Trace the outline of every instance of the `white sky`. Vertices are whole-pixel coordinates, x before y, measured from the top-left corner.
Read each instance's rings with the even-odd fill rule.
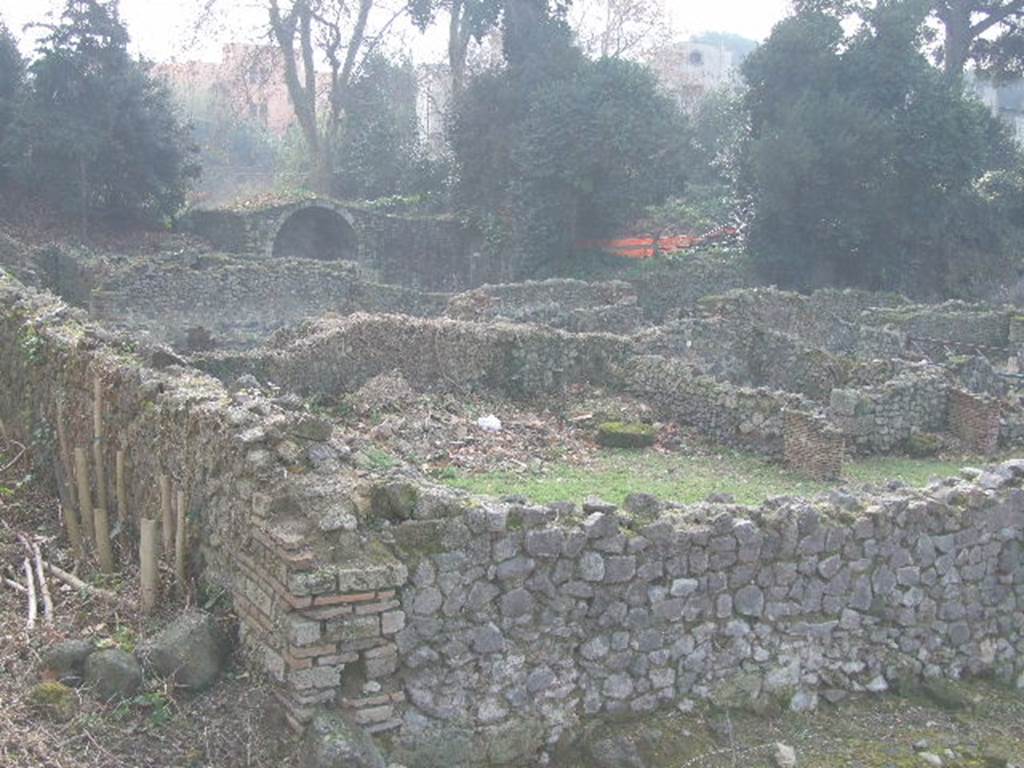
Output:
[[[220,45],[208,43],[201,49],[193,47],[194,37],[192,31],[196,17],[197,0],[121,0],[122,15],[128,25],[135,49],[150,59],[161,61],[173,58],[183,59],[215,57]],[[767,37],[773,25],[788,13],[789,0],[664,0],[677,32],[684,36],[710,31],[729,31],[757,40]],[[21,37],[23,25],[46,18],[46,13],[63,7],[63,0],[0,0],[0,15],[11,29]],[[260,22],[263,16],[253,11],[253,0],[220,0],[231,11],[225,31],[221,32],[219,43],[230,37],[242,40],[252,37],[254,25]],[[443,45],[443,33],[430,34],[424,42],[419,35],[406,31],[408,42],[414,49],[418,59],[439,58]]]

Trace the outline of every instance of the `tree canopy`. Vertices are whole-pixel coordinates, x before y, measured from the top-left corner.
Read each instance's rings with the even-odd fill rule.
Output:
[[[1005,127],[978,102],[965,96],[961,82],[948,80],[921,54],[918,18],[907,5],[875,9],[867,25],[848,38],[836,17],[807,10],[779,24],[768,41],[748,58],[743,71],[750,87],[746,99],[751,136],[743,154],[743,178],[755,211],[750,233],[751,250],[770,277],[799,288],[832,283],[914,289],[940,285],[958,260],[971,254],[999,252],[982,187],[991,175],[1015,168],[1020,159]]]
[[[534,267],[571,254],[576,240],[605,236],[635,216],[643,208],[682,188],[686,123],[673,102],[659,91],[654,75],[646,67],[616,59],[589,60],[571,44],[571,32],[557,14],[544,14],[535,6],[506,27],[506,65],[475,78],[457,104],[451,138],[458,173],[457,198],[460,203],[507,235],[509,244],[523,254]]]
[[[166,216],[180,209],[189,183],[199,171],[192,161],[192,147],[187,128],[178,121],[165,86],[151,76],[148,64],[132,58],[128,51],[129,36],[119,16],[117,1],[68,0],[62,13],[39,44],[13,134],[21,159],[19,170],[22,182],[58,205],[78,212],[83,222],[94,215],[123,215]]]

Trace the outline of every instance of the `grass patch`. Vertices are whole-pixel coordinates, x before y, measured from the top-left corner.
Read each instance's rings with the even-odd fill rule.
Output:
[[[757,456],[735,452],[693,456],[652,453],[641,454],[623,450],[607,450],[600,453],[594,462],[586,466],[554,462],[538,473],[499,472],[470,474],[447,471],[436,478],[445,484],[477,494],[495,496],[522,494],[538,504],[565,501],[581,502],[588,496],[597,496],[620,505],[628,494],[636,492],[650,493],[665,500],[683,503],[700,501],[715,493],[731,494],[739,503],[756,504],[769,497],[783,495],[812,495],[844,483],[813,481]],[[956,457],[948,459],[915,459],[900,457],[873,457],[848,463],[844,470],[846,482],[862,484],[900,480],[910,485],[923,486],[932,478],[955,475],[963,466],[985,462],[977,457]]]

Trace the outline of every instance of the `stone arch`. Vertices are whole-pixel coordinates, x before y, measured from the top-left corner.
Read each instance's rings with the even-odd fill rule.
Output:
[[[359,247],[358,236],[352,219],[348,213],[341,208],[320,202],[312,202],[290,211],[279,219],[270,242],[270,256],[282,258],[303,258],[327,261],[346,260],[354,261],[358,259]]]

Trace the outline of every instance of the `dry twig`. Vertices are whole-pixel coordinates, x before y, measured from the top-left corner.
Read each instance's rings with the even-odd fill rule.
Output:
[[[37,615],[37,609],[36,594],[30,561],[27,557],[23,563],[23,570],[25,575],[27,587],[27,598],[28,604],[27,608],[28,614],[26,624],[26,628],[29,632],[34,629]]]

